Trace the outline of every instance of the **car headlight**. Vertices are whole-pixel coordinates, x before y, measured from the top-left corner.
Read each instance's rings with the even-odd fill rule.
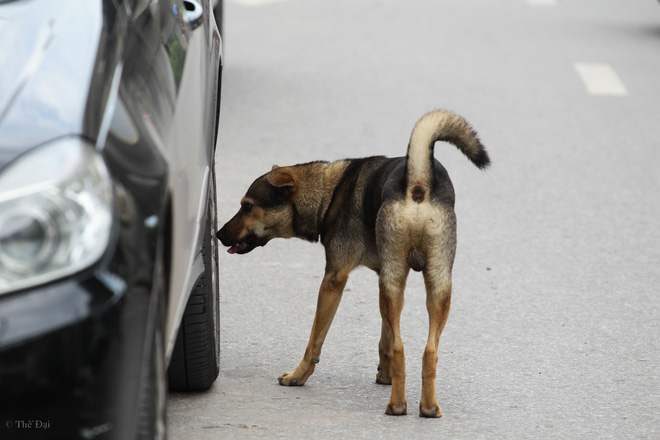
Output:
[[[47,282],[73,274],[90,266],[101,258],[108,246],[112,229],[114,198],[112,180],[101,156],[93,147],[80,138],[71,137],[62,139],[35,149],[24,155],[0,172],[0,294]]]

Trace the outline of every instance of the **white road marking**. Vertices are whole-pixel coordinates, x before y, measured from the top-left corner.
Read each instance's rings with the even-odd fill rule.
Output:
[[[574,67],[587,88],[588,93],[594,95],[627,96],[628,92],[624,84],[614,69],[609,64],[587,63],[576,63]]]
[[[240,4],[246,6],[261,6],[273,3],[277,3],[282,2],[288,0],[231,0],[232,2]]]
[[[526,0],[527,3],[533,6],[556,6],[557,4],[557,0]]]

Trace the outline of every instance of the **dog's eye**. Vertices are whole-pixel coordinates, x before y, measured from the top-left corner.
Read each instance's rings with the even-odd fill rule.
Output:
[[[253,205],[249,203],[243,203],[242,205],[242,209],[245,215],[250,215],[251,211],[252,211]]]

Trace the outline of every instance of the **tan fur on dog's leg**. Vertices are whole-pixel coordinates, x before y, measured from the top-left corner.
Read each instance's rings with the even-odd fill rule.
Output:
[[[430,319],[429,334],[428,342],[424,352],[422,370],[422,395],[420,403],[420,417],[426,417],[437,418],[442,416],[441,410],[436,397],[436,383],[435,383],[438,355],[437,351],[440,336],[446,323],[449,313],[450,306],[451,290],[449,290],[442,299],[438,296],[434,297],[427,305]]]
[[[304,384],[311,375],[320,359],[322,346],[340,302],[344,288],[348,279],[348,271],[326,273],[320,288],[316,312],[314,322],[305,354],[302,360],[293,372],[286,372],[279,376],[278,380],[281,386],[300,386]]]
[[[392,385],[391,355],[392,354],[391,343],[393,336],[390,331],[389,326],[385,324],[383,319],[381,334],[381,338],[379,344],[379,355],[380,359],[378,367],[378,371],[376,379],[376,383],[386,385]]]
[[[389,354],[390,358],[392,377],[392,384],[391,397],[386,409],[386,414],[391,415],[403,415],[407,414],[407,401],[405,387],[405,378],[406,374],[404,349],[400,331],[400,317],[404,302],[404,291],[407,272],[402,275],[400,275],[396,281],[392,282],[390,277],[384,277],[382,272],[379,284],[380,288],[380,309],[386,331],[382,332],[390,336],[389,344],[390,350]]]
[[[441,267],[436,267],[432,265],[423,272],[427,294],[427,308],[429,315],[429,331],[428,340],[423,357],[422,372],[422,393],[419,410],[420,417],[437,418],[442,416],[441,410],[436,397],[436,375],[439,339],[447,321],[450,309],[451,297],[451,273],[447,274],[447,266]]]

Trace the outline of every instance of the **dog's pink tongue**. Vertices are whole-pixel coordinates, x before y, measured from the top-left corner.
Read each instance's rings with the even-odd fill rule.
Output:
[[[239,245],[238,244],[234,245],[226,251],[230,254],[236,254],[237,250],[238,252]]]

